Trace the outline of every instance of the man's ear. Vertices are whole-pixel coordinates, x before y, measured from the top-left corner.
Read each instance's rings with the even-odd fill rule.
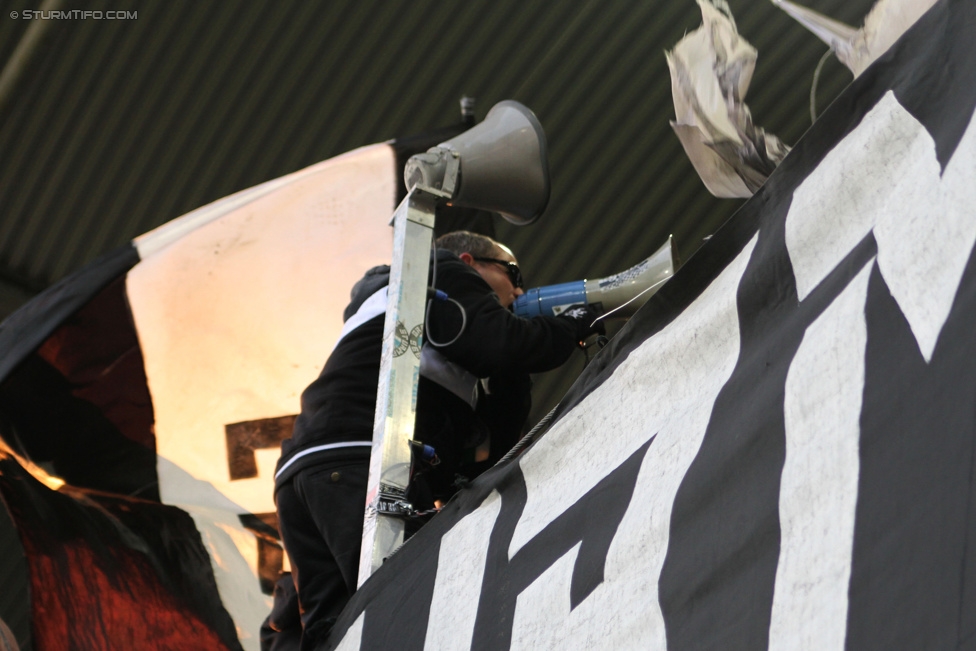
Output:
[[[473,266],[475,261],[473,256],[468,252],[464,252],[459,255],[460,260],[469,266]]]

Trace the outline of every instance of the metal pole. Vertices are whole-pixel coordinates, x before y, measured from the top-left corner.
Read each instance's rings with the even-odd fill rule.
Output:
[[[405,523],[402,514],[411,508],[406,497],[410,466],[410,442],[414,435],[417,392],[428,278],[428,270],[437,196],[415,187],[394,213],[394,243],[377,397],[358,581],[360,586],[403,541]]]

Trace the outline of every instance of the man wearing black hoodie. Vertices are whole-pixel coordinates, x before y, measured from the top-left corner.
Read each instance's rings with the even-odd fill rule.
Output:
[[[437,239],[436,286],[464,308],[466,323],[454,302],[434,302],[429,313],[419,381],[415,438],[435,448],[441,463],[423,474],[420,491],[413,493],[431,504],[446,501],[461,483],[503,456],[519,438],[530,408],[530,373],[547,371],[564,363],[578,343],[594,332],[596,314],[587,309],[571,311],[574,316],[519,318],[509,308],[523,291],[521,275],[512,251],[487,237],[460,230]],[[341,336],[319,377],[304,391],[292,438],[284,441],[275,476],[275,497],[282,540],[289,555],[302,610],[303,650],[323,640],[356,587],[389,274],[389,267],[376,267],[354,286]]]

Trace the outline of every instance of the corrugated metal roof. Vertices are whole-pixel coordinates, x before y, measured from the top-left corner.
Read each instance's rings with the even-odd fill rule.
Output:
[[[9,0],[0,4],[0,63],[22,72],[0,97],[0,281],[8,307],[134,236],[210,201],[359,146],[455,123],[462,94],[477,97],[479,120],[496,101],[515,98],[535,110],[547,133],[554,190],[548,211],[536,225],[520,229],[499,221],[496,233],[516,250],[531,286],[601,276],[625,269],[652,253],[671,233],[684,260],[741,204],[709,196],[670,129],[673,110],[669,75],[663,53],[702,21],[692,0],[368,0],[215,2],[104,0],[48,2],[65,10],[134,12],[129,19],[23,20],[10,13],[39,9],[41,3]],[[730,1],[741,34],[760,51],[748,102],[756,122],[792,144],[809,125],[808,97],[814,69],[826,47],[767,1]],[[871,0],[807,0],[807,6],[858,26]],[[852,75],[833,59],[825,65],[817,98],[822,109],[848,82]]]

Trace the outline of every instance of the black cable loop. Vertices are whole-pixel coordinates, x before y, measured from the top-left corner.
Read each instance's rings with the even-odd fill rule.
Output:
[[[448,341],[443,343],[435,341],[430,335],[429,329],[426,325],[430,320],[430,310],[433,303],[433,299],[428,299],[427,307],[425,315],[425,326],[426,338],[428,342],[436,348],[440,348],[448,346],[456,342],[464,332],[467,324],[467,320],[466,311],[462,305],[455,299],[448,297],[447,301],[455,304],[458,308],[461,314],[462,323],[458,332],[453,338]]]
[[[450,340],[444,343],[435,341],[430,335],[429,329],[428,325],[430,321],[430,312],[433,302],[433,298],[428,298],[425,313],[425,329],[426,341],[428,341],[437,348],[446,347],[456,342],[465,331],[467,323],[467,317],[465,308],[455,299],[447,297],[447,301],[454,303],[458,308],[461,314],[462,324],[456,336]],[[432,267],[431,278],[431,288],[436,290],[437,265],[436,246],[436,241],[432,239],[431,244],[431,263]]]

